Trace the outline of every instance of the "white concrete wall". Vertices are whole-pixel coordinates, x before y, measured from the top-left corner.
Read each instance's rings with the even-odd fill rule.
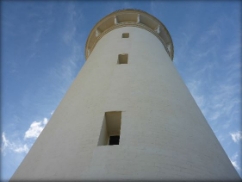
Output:
[[[44,180],[49,179],[102,180],[132,179],[153,180],[171,179],[214,180],[226,181],[229,179],[238,180],[239,177],[209,126],[188,90],[175,69],[173,63],[159,40],[151,33],[143,29],[135,27],[124,27],[113,30],[101,38],[74,82],[68,91],[49,122],[11,180],[27,179]],[[122,111],[121,134],[120,145],[112,146],[98,146],[98,141],[104,118],[104,113],[108,111]],[[118,54],[127,53],[129,58],[128,64],[117,64]],[[129,38],[121,38],[123,33],[130,33]]]

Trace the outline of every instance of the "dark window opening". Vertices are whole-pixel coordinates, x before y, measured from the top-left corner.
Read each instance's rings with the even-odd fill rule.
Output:
[[[109,145],[119,145],[119,142],[120,136],[110,136],[109,141]]]
[[[127,64],[128,62],[128,54],[119,54],[118,57],[118,64]]]
[[[122,36],[122,38],[129,38],[129,33],[123,33]]]

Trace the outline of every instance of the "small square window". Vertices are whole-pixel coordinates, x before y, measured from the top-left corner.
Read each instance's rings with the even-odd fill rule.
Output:
[[[128,62],[128,54],[119,54],[118,57],[118,64],[127,64]]]
[[[129,38],[129,33],[123,33],[122,36],[122,38]]]

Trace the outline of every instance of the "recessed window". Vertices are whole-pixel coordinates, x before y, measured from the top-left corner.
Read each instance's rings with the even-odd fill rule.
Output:
[[[113,111],[109,112],[106,112],[104,116],[103,122],[100,134],[98,144],[99,146],[104,145],[119,145],[120,141],[121,127],[121,111]]]
[[[109,145],[119,145],[119,142],[120,136],[118,135],[114,136],[110,136],[109,139]]]
[[[127,64],[128,62],[128,54],[119,54],[118,57],[118,64]]]
[[[123,33],[122,36],[122,38],[129,38],[129,33]]]

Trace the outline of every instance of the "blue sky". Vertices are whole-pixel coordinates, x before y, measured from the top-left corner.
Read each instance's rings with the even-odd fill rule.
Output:
[[[85,45],[89,32],[100,19],[115,10],[127,8],[141,9],[153,15],[163,22],[171,34],[175,49],[174,64],[202,111],[208,122],[237,171],[242,177],[241,160],[242,131],[241,126],[241,1],[120,1],[16,1],[2,1],[1,12],[1,87],[2,94],[1,121],[1,179],[8,180],[17,168],[48,121],[75,77],[85,62],[84,53]]]

